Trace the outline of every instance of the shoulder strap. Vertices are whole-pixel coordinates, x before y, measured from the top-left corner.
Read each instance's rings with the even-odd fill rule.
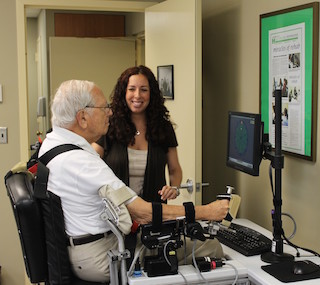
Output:
[[[45,165],[46,165],[56,156],[64,152],[65,152],[76,149],[82,149],[82,148],[76,145],[72,144],[62,144],[64,145],[59,145],[53,148],[45,153],[40,157],[39,156],[39,161],[40,161]]]
[[[76,149],[82,149],[81,147],[71,144],[64,144],[55,147],[50,150],[44,154],[40,157],[39,158],[37,173],[34,186],[34,196],[37,198],[41,199],[45,199],[47,196],[47,186],[49,173],[49,169],[46,167],[47,163],[51,160],[56,156],[64,152],[65,152]]]

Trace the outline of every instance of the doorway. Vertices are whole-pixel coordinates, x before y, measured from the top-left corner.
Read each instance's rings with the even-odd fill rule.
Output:
[[[28,133],[30,149],[32,151],[32,146],[40,139],[44,138],[47,130],[51,128],[50,117],[50,110],[49,106],[51,97],[54,93],[57,87],[57,80],[61,83],[62,81],[74,78],[91,80],[97,83],[102,89],[107,97],[109,96],[117,78],[124,69],[135,64],[144,64],[144,13],[140,12],[124,12],[118,13],[112,12],[80,11],[76,10],[74,11],[26,8],[27,26],[27,59]],[[107,17],[108,24],[110,24],[110,18],[116,20],[126,18],[122,23],[127,23],[128,28],[125,29],[127,36],[119,38],[112,37],[112,39],[97,37],[94,38],[90,36],[80,38],[70,37],[55,37],[55,14],[62,15],[73,15],[81,17],[86,16],[93,18],[97,15]],[[53,59],[51,55],[58,55],[64,57],[65,62],[58,62],[64,67],[61,72],[56,72],[58,65],[51,66],[58,58]],[[62,42],[71,41],[72,38],[78,42],[75,45],[70,47],[68,57],[66,50],[59,48]],[[80,64],[85,62],[90,68],[81,67]],[[43,107],[44,112],[39,114],[39,106]],[[104,58],[109,54],[114,54],[108,59]],[[59,40],[60,45],[51,44]],[[103,60],[96,60],[100,55]],[[93,26],[94,32],[97,30]],[[97,41],[101,45],[98,47]],[[93,47],[89,45],[95,43]],[[74,57],[77,53],[78,58]],[[118,40],[118,46],[115,44]],[[72,58],[74,62],[69,61]],[[118,26],[117,22],[114,26]],[[109,41],[109,45],[105,44]],[[113,47],[113,51],[109,49]],[[95,62],[96,66],[92,66]],[[104,80],[100,79],[104,76]],[[73,72],[71,67],[74,67]]]

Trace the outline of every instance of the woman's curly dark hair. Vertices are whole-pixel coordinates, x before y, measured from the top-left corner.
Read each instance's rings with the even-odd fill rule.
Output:
[[[164,104],[164,99],[162,95],[157,81],[152,71],[146,66],[141,65],[139,66],[131,67],[124,71],[118,79],[112,95],[111,96],[111,103],[113,114],[110,120],[110,124],[108,134],[108,138],[122,143],[126,145],[133,145],[135,142],[135,138],[136,128],[134,124],[131,120],[131,111],[128,107],[126,101],[126,92],[129,79],[132,75],[142,74],[148,79],[150,90],[150,102],[146,109],[146,115],[147,125],[146,136],[147,140],[159,145],[163,143],[165,139],[165,130],[167,130],[167,125],[171,124],[169,112]]]

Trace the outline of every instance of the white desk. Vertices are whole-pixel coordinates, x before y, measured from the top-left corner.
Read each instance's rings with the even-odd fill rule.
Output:
[[[316,279],[290,283],[283,283],[260,268],[263,265],[267,265],[267,263],[261,261],[260,255],[247,257],[222,244],[226,257],[230,260],[226,263],[230,263],[237,268],[239,276],[237,284],[242,285],[252,284],[255,285],[282,285],[286,284],[299,285],[320,285],[320,279]],[[130,277],[128,281],[129,285],[143,285],[147,284],[158,285],[162,284],[166,285],[177,284],[186,284],[182,276],[180,274],[148,278],[144,272],[141,277]],[[235,270],[230,266],[226,265],[221,268],[216,269],[209,272],[204,272],[203,275],[208,280],[208,284],[217,284],[221,285],[226,284],[232,284],[235,278]],[[179,271],[184,275],[189,284],[205,284],[196,272],[195,268],[191,265],[179,266]],[[273,234],[269,231],[246,219],[237,219],[232,222],[249,227],[258,231],[271,239]],[[301,260],[306,259],[310,260],[320,265],[320,258],[311,256],[310,252],[304,256],[301,250],[302,255]],[[284,252],[295,255],[296,251],[292,248],[284,244]]]
[[[269,264],[261,261],[260,255],[257,256],[247,257],[223,245],[223,248],[226,255],[233,260],[236,260],[243,264],[248,270],[248,277],[251,283],[257,285],[282,285],[286,284],[301,285],[320,285],[320,279],[316,279],[304,281],[289,283],[284,283],[275,278],[260,268],[263,265]],[[272,239],[272,233],[258,225],[248,220],[244,219],[237,219],[232,222],[252,228]],[[320,264],[320,258],[314,256],[310,253],[304,252],[300,250],[302,257],[294,259],[296,260],[310,260],[316,263],[316,264]],[[284,252],[291,254],[295,256],[296,252],[291,246],[284,245]]]

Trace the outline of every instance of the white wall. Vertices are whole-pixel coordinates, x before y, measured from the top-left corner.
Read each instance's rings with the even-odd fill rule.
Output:
[[[1,285],[17,285],[24,284],[24,272],[23,260],[16,227],[12,211],[3,181],[3,178],[11,166],[18,162],[20,158],[19,116],[18,79],[17,56],[16,20],[15,9],[15,1],[9,0],[2,0],[0,3],[0,36],[1,40],[0,57],[0,82],[3,87],[3,101],[0,105],[0,125],[8,127],[8,144],[0,144],[0,156],[1,160],[0,165],[0,226],[1,230],[0,243]]]
[[[204,193],[205,199],[209,200],[225,189],[225,185],[233,184],[242,197],[240,212],[240,217],[248,218],[267,228],[271,229],[271,222],[272,196],[268,173],[269,161],[262,161],[259,177],[252,177],[246,174],[237,172],[225,166],[226,156],[226,144],[227,114],[228,110],[235,110],[259,113],[259,15],[270,12],[302,4],[309,3],[309,1],[289,1],[267,0],[262,1],[250,0],[214,0],[203,0],[203,85],[204,103],[207,123],[204,132],[207,136],[205,148],[207,152],[203,157],[208,158],[205,176],[212,180],[216,187],[209,193]],[[317,140],[318,153],[316,157],[316,162],[312,162],[286,155],[284,161],[284,168],[282,172],[282,185],[283,211],[291,214],[296,220],[298,227],[296,236],[292,241],[298,245],[320,251],[319,237],[320,228],[315,221],[320,214],[318,203],[320,199],[319,186],[320,182],[319,145],[319,130]],[[283,220],[286,233],[289,237],[292,229],[291,223],[285,216]]]

